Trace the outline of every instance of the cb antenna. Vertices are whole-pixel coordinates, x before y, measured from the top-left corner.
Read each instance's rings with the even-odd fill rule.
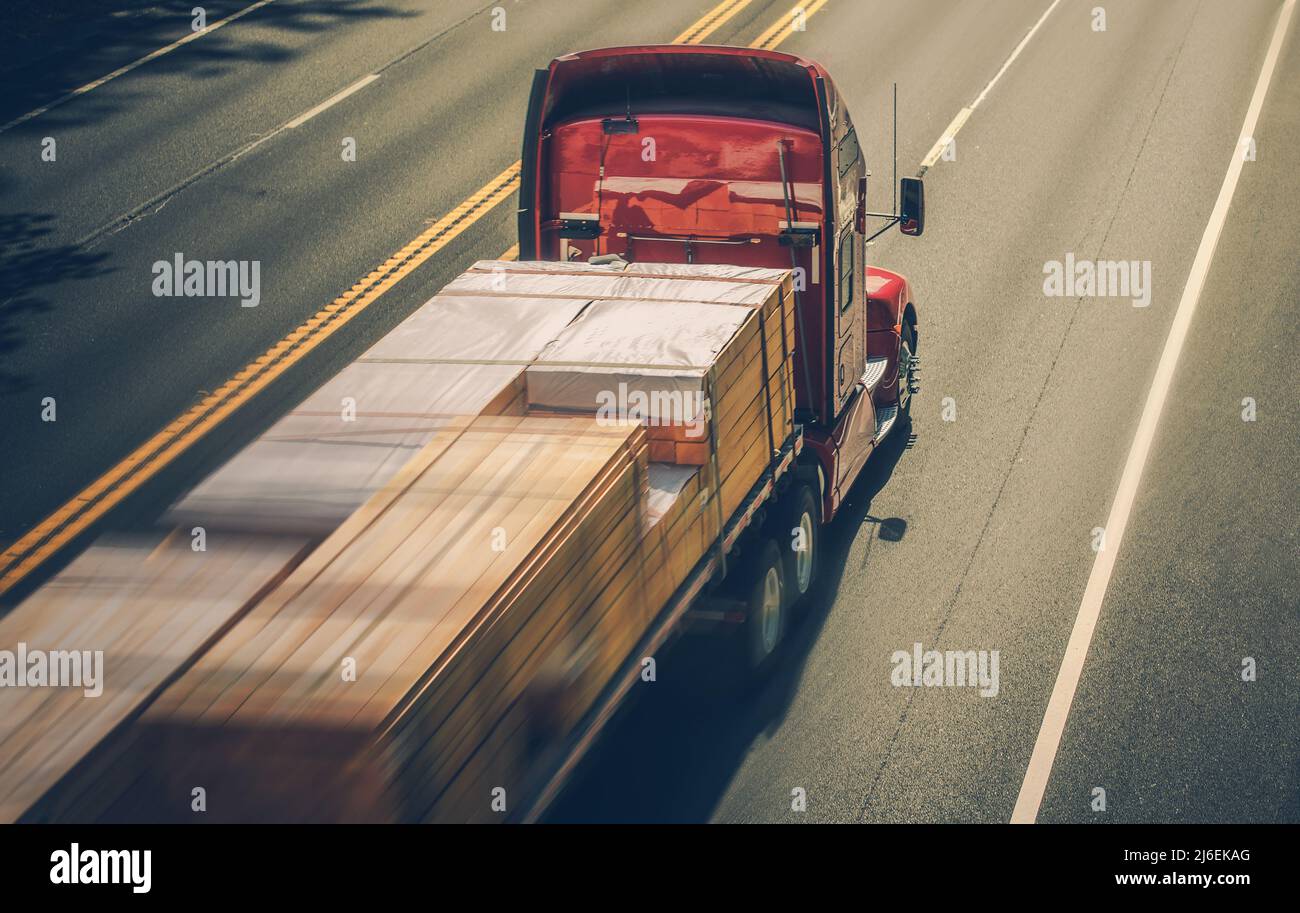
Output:
[[[864,243],[869,243],[889,229],[900,222],[901,218],[899,211],[899,183],[897,173],[898,164],[897,137],[898,112],[897,105],[897,83],[893,82],[893,162],[892,195],[893,205],[891,211],[886,213],[867,211],[868,216],[886,219],[885,225],[865,238]]]
[[[897,147],[897,83],[893,82],[893,176],[892,180],[893,194],[893,206],[892,211],[898,214],[898,189],[897,164],[898,160]]]

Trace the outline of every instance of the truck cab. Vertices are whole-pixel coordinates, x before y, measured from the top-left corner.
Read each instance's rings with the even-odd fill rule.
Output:
[[[793,268],[797,308],[795,372],[797,414],[818,471],[822,521],[831,519],[874,448],[895,427],[903,425],[915,383],[916,317],[907,280],[894,273],[866,265],[867,168],[854,124],[828,73],[818,64],[790,54],[741,48],[673,45],[611,48],[564,55],[535,74],[523,144],[519,226],[520,258],[570,261],[613,256],[635,263],[682,263]],[[920,234],[923,216],[920,210],[893,217],[907,234]],[[915,211],[919,181],[909,189]]]

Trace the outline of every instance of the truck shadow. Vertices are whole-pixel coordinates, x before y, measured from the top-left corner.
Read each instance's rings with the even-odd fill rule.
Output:
[[[823,535],[820,581],[787,633],[780,662],[765,681],[740,696],[723,695],[717,671],[717,639],[684,637],[672,644],[657,661],[658,683],[639,691],[621,712],[546,818],[554,822],[693,822],[709,820],[756,738],[777,728],[788,714],[812,649],[828,618],[854,542],[863,526],[871,527],[868,555],[876,537],[895,542],[906,533],[907,523],[900,518],[875,518],[870,511],[872,500],[887,483],[910,441],[901,433],[886,440],[854,486],[841,512]]]

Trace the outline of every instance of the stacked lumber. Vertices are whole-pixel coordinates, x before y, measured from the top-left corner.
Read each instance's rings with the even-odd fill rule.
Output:
[[[647,601],[654,606],[663,606],[687,577],[691,570],[718,536],[717,513],[709,502],[701,470],[694,466],[652,462],[648,472],[649,491],[642,543],[642,554]]]
[[[505,355],[430,353],[429,365],[460,372],[507,367],[500,392],[475,382],[478,399],[464,397],[428,431],[418,455],[368,489],[369,499],[336,527],[306,561],[156,702],[137,728],[168,795],[183,797],[194,782],[208,787],[216,820],[500,820],[491,803],[494,787],[520,797],[546,753],[554,750],[582,719],[695,565],[792,429],[794,318],[789,276],[779,271],[671,267],[636,273],[571,264],[488,263],[464,273],[435,299],[517,310],[518,317],[489,316],[494,324],[540,327],[527,344]],[[626,409],[629,394],[645,394],[646,409]],[[343,663],[355,663],[355,680],[345,680]]]
[[[793,383],[794,319],[790,288],[781,279],[740,284],[683,272],[675,276],[591,277],[587,284],[602,283],[607,297],[597,298],[547,346],[525,372],[529,412],[567,412],[595,414],[605,422],[638,421],[650,428],[652,461],[701,466],[711,464],[710,478],[720,493],[722,514],[729,517],[793,430]],[[703,302],[703,296],[733,298],[747,307]]]
[[[491,790],[505,788],[508,813],[618,672],[792,430],[794,318],[790,274],[775,270],[649,265],[623,267],[484,261],[468,271],[174,506],[166,518],[186,531],[200,525],[223,547],[189,562],[187,537],[148,558],[91,552],[12,614],[28,643],[54,642],[40,624],[47,616],[75,633],[84,619],[107,652],[138,668],[112,703],[0,705],[4,720],[52,739],[51,758],[0,728],[0,797],[15,816],[37,803],[43,817],[145,817],[188,820],[193,787],[208,791],[207,820],[499,820]],[[141,569],[141,576],[114,569],[109,557]],[[646,409],[627,408],[632,392],[645,394]]]
[[[706,417],[701,412],[686,422],[647,422],[647,428],[651,461],[686,466],[703,466],[708,463],[711,451]]]
[[[648,483],[645,432],[637,426],[606,427],[589,418],[480,417],[452,421],[417,457],[330,536],[156,702],[141,720],[142,736],[174,795],[185,796],[191,783],[208,787],[210,816],[219,820],[495,820],[490,791],[500,785],[513,795],[535,766],[536,755],[577,724],[643,634],[651,617],[639,554]],[[355,663],[355,681],[342,674],[347,662]]]
[[[103,653],[96,696],[87,696],[87,687],[7,684],[0,688],[0,821],[95,818],[139,771],[122,762],[124,728],[175,675],[198,657],[263,592],[290,568],[303,544],[300,540],[211,536],[204,551],[193,552],[189,537],[161,542],[132,539],[108,540],[94,545],[0,621],[0,649],[16,654],[20,646],[29,655],[87,651]],[[86,665],[82,680],[84,684],[96,674]]]
[[[453,282],[446,291],[464,296],[490,296],[522,284],[557,301],[581,298],[591,303],[542,350],[525,373],[529,415],[594,414],[603,422],[641,422],[649,437],[649,495],[641,548],[646,604],[662,607],[721,534],[720,524],[730,518],[767,466],[770,450],[781,448],[793,432],[795,325],[793,277],[789,271],[719,265],[633,264],[614,269],[571,263],[481,261]],[[704,415],[685,407],[690,394],[703,392],[708,405]],[[646,394],[634,404],[634,393]]]
[[[651,462],[651,503],[662,503],[647,516],[643,548],[650,603],[662,605],[719,535],[719,524],[731,516],[768,464],[769,448],[780,449],[793,432],[795,325],[793,277],[789,271],[724,265],[633,264],[617,269],[574,263],[480,261],[445,290],[461,296],[490,296],[522,286],[560,302],[576,297],[591,301],[539,354],[525,373],[529,414],[595,414],[604,422],[640,422],[647,428]],[[703,415],[687,407],[701,392],[708,405]]]
[[[793,379],[794,328],[793,297],[787,281],[760,309],[755,309],[739,337],[714,366],[710,381],[712,389],[712,438],[719,482],[715,484],[723,516],[730,517],[740,506],[747,493],[793,433],[795,401]]]

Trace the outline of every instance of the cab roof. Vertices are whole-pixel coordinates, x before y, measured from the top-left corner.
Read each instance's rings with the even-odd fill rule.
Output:
[[[828,77],[820,65],[791,54],[746,48],[700,45],[645,45],[599,49],[568,54],[551,61],[542,124],[543,129],[573,117],[656,113],[719,114],[785,122],[816,130],[820,119],[814,80]]]

